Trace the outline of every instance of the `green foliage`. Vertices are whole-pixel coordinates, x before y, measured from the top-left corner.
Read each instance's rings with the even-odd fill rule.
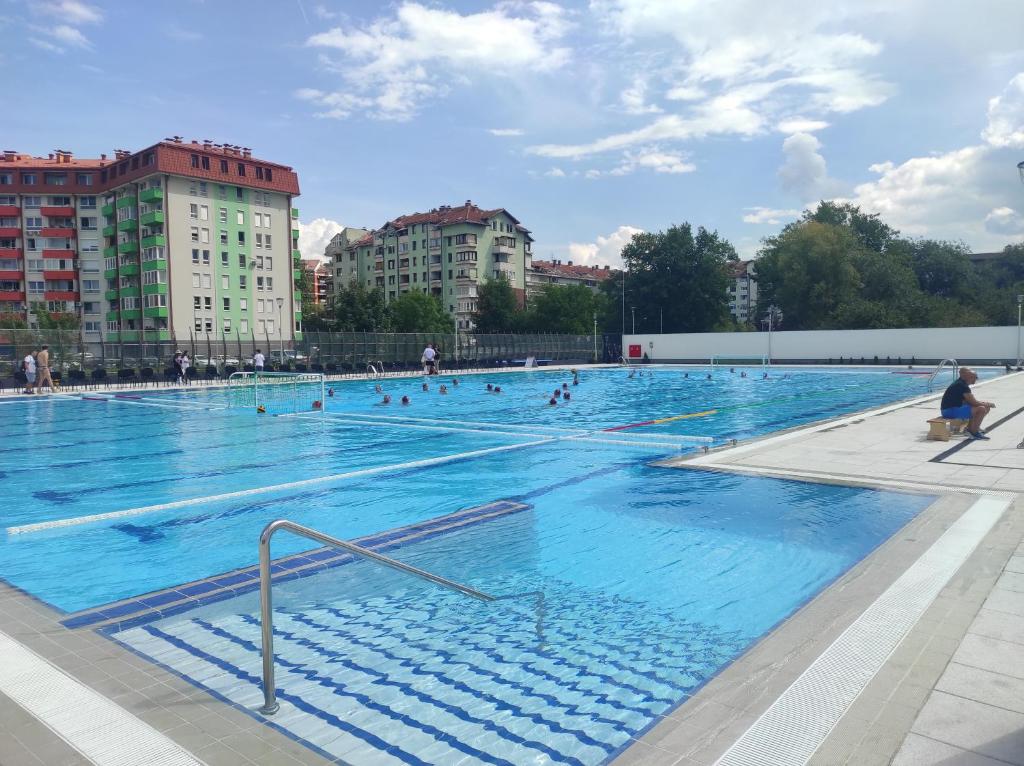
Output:
[[[5,329],[16,329],[23,330],[28,328],[27,322],[20,315],[11,313],[0,313],[0,328]]]
[[[303,308],[303,312],[305,315],[306,308],[314,305],[314,299],[315,279],[313,273],[308,269],[299,267],[300,276],[295,282],[295,287],[300,291],[301,297],[301,304]],[[303,264],[301,260],[298,264]]]
[[[521,324],[522,329],[532,332],[547,332],[588,335],[593,332],[594,315],[604,314],[607,297],[600,293],[596,293],[585,285],[573,285],[567,286],[545,285],[540,293],[531,298]]]
[[[380,289],[368,290],[358,282],[352,282],[337,293],[334,306],[333,328],[339,331],[380,332],[390,331],[390,319],[385,302],[384,294]]]
[[[445,311],[441,302],[437,297],[414,291],[409,291],[390,303],[388,307],[391,319],[391,328],[392,332],[450,333],[454,332],[454,321]]]
[[[45,333],[46,331],[65,330],[78,330],[80,327],[80,319],[78,314],[72,313],[67,313],[49,312],[42,303],[32,303],[32,311],[36,316],[39,329]]]
[[[631,329],[635,312],[637,332],[658,332],[663,325],[665,332],[692,332],[707,331],[727,321],[729,316],[726,290],[729,283],[728,264],[737,259],[735,250],[729,242],[700,226],[695,233],[688,222],[662,232],[636,234],[623,249],[622,256],[627,271],[625,301],[627,329]],[[621,282],[606,288],[616,310],[622,310]],[[621,290],[617,296],[612,291],[616,285]]]
[[[473,317],[477,332],[487,333],[514,332],[522,328],[522,319],[515,294],[507,279],[499,278],[482,283],[478,288],[477,309]]]
[[[849,203],[838,203],[830,201],[822,201],[814,211],[805,210],[801,222],[814,222],[847,229],[858,241],[863,248],[877,252],[885,252],[899,236],[899,232],[882,222],[879,214],[863,214],[859,208]]]

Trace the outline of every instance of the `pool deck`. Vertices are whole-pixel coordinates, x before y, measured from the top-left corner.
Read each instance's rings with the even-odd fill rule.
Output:
[[[787,691],[889,591],[909,568],[925,560],[991,492],[1011,502],[979,536],[956,569],[818,745],[810,764],[1024,764],[1024,497],[1024,450],[1015,449],[1024,434],[1024,377],[1020,373],[979,384],[978,395],[999,405],[990,418],[990,442],[930,442],[923,439],[936,402],[914,402],[758,439],[733,448],[665,463],[682,469],[730,471],[805,480],[892,488],[936,494],[938,499],[905,528],[749,650],[690,699],[659,721],[616,759],[616,764],[697,766],[717,763],[737,742],[756,734],[756,722],[769,718]],[[69,629],[60,624],[65,615],[0,582],[0,643],[8,637],[25,649],[20,679],[0,672],[0,763],[4,766],[108,763],[296,764],[318,764],[331,762],[253,715],[228,704],[89,628]],[[112,702],[108,717],[121,736],[104,751],[104,732],[88,705],[76,710],[69,700],[88,700],[93,692]],[[156,756],[116,760],[144,744]],[[30,682],[45,675],[53,681],[33,697]],[[52,699],[58,690],[69,703],[60,706]]]

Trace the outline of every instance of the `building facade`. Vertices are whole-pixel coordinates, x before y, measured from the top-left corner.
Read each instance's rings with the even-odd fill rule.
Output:
[[[357,256],[355,252],[349,250],[350,246],[364,238],[371,232],[367,229],[350,227],[345,227],[333,237],[325,248],[324,255],[327,265],[331,272],[331,302],[332,306],[337,292],[349,285],[349,283],[358,279]]]
[[[0,160],[0,313],[16,314],[35,326],[34,305],[44,304],[49,311],[79,314],[85,342],[153,342],[187,338],[279,340],[295,338],[301,328],[297,211],[291,200],[299,194],[298,177],[290,167],[253,158],[247,148],[193,141],[187,144],[176,136],[135,153],[118,149],[112,159],[77,159],[62,149],[44,159],[7,151]]]
[[[301,267],[305,273],[309,275],[312,288],[312,300],[315,305],[327,305],[332,301],[333,293],[333,278],[331,266],[318,260],[306,259],[301,261]]]
[[[473,329],[472,314],[476,311],[480,285],[492,279],[507,279],[522,305],[526,295],[526,274],[531,266],[531,238],[529,230],[503,208],[484,210],[467,200],[463,206],[441,206],[428,212],[400,216],[357,240],[346,248],[348,258],[343,271],[346,284],[356,279],[369,289],[381,288],[388,303],[411,289],[438,297],[447,311],[455,318],[459,329]]]
[[[744,323],[754,322],[757,302],[757,285],[755,273],[755,263],[752,259],[729,264],[731,280],[728,289],[729,312],[737,322]]]
[[[609,266],[594,266],[574,265],[572,261],[550,260],[552,261],[534,260],[531,268],[527,271],[526,282],[526,290],[528,299],[542,290],[545,285],[555,285],[564,286],[583,285],[595,292],[599,292],[601,283],[617,272],[612,270]]]

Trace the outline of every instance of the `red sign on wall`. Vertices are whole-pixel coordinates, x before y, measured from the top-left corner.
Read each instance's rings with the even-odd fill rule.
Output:
[[[638,358],[642,356],[642,346],[639,344],[630,344],[628,348],[628,356],[631,358]]]

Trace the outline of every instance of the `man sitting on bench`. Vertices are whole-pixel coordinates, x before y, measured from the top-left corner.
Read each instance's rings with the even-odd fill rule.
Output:
[[[978,377],[974,371],[966,367],[960,367],[959,376],[946,390],[943,395],[940,406],[942,418],[968,420],[967,430],[970,437],[974,439],[989,439],[980,428],[982,421],[991,409],[995,407],[994,403],[977,400],[971,392],[970,385],[976,382]]]

